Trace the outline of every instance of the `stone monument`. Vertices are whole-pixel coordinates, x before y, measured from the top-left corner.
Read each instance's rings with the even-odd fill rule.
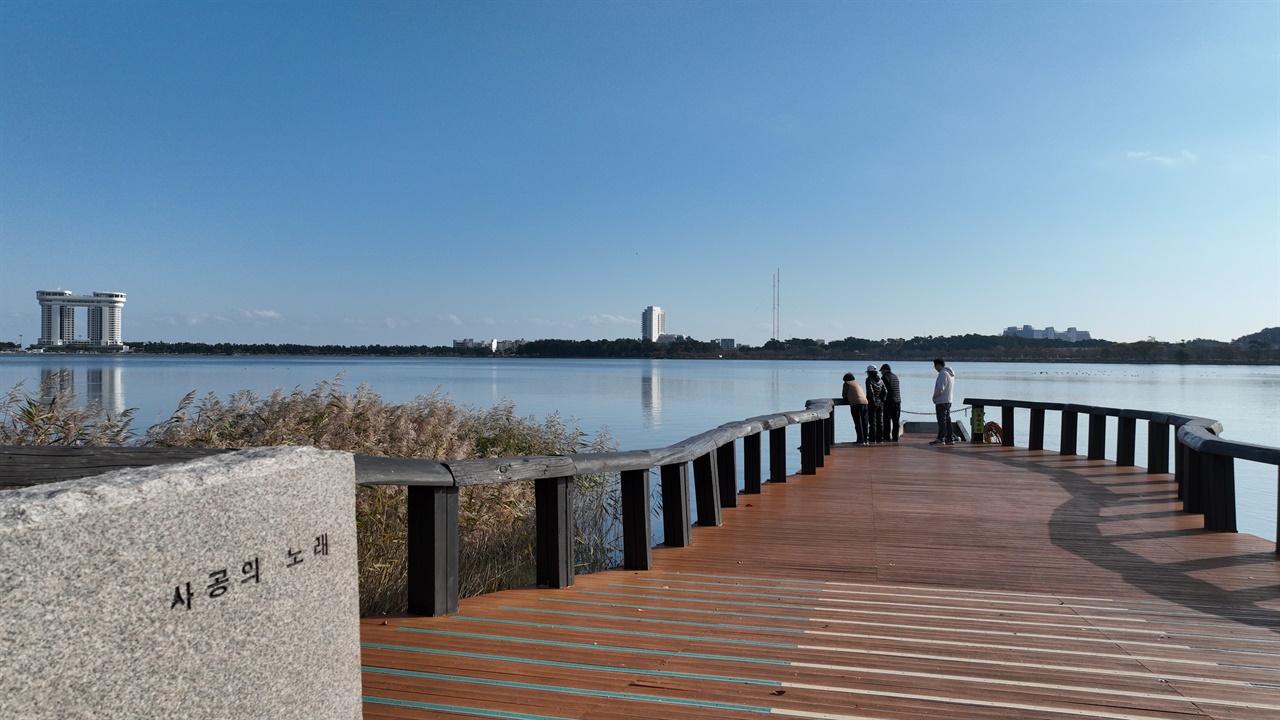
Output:
[[[306,448],[260,448],[178,464],[117,471],[90,478],[0,492],[0,718],[293,718],[354,720],[361,717],[360,651],[354,507],[354,466],[351,454]]]

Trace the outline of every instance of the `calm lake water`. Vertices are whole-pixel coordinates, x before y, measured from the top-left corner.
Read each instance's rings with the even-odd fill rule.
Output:
[[[448,358],[376,358],[77,356],[0,354],[0,390],[22,381],[34,392],[43,374],[69,369],[73,388],[82,400],[97,400],[116,413],[127,407],[137,408],[136,430],[168,417],[186,392],[224,396],[244,388],[265,396],[277,387],[310,389],[316,382],[340,377],[349,390],[365,382],[390,402],[404,401],[436,389],[458,403],[486,407],[507,399],[515,403],[518,414],[542,416],[553,411],[574,419],[586,433],[606,428],[623,450],[666,446],[729,421],[775,412],[802,409],[807,399],[838,396],[843,372],[854,371],[861,379],[866,363],[810,361],[470,359]],[[1167,411],[1215,418],[1224,424],[1224,437],[1280,447],[1280,367],[1001,363],[962,363],[955,365],[957,403],[966,396],[1064,402]],[[1275,467],[1237,462],[1240,531],[1275,540],[1277,479]],[[935,374],[929,362],[893,363],[902,381],[904,419],[932,420],[931,390]],[[853,440],[852,426],[843,412],[837,425],[837,442]],[[1028,420],[1024,410],[1017,419],[1016,444],[1026,447]],[[1053,416],[1046,426],[1046,448],[1057,448],[1058,424]],[[1145,423],[1139,423],[1137,458],[1145,460]],[[1107,458],[1115,459],[1115,422],[1110,421]],[[800,467],[795,451],[787,464],[792,473]],[[1082,417],[1080,436],[1083,442],[1088,424]]]

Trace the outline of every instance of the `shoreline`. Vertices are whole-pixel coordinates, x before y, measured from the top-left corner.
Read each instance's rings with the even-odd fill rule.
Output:
[[[390,360],[413,359],[443,359],[501,361],[525,360],[674,360],[715,361],[809,361],[832,362],[846,361],[859,362],[930,362],[936,355],[928,354],[908,356],[840,354],[824,357],[801,354],[771,353],[766,356],[754,353],[714,356],[702,355],[659,356],[576,355],[458,354],[308,353],[175,352],[171,353],[141,352],[110,353],[74,351],[49,351],[39,352],[0,350],[0,356],[43,357],[149,357],[246,358],[259,357],[290,358],[385,358]],[[1280,366],[1280,359],[1215,359],[1211,358],[1179,360],[1169,359],[1147,360],[1065,357],[1056,358],[969,356],[943,353],[948,363],[995,363],[1145,365]]]

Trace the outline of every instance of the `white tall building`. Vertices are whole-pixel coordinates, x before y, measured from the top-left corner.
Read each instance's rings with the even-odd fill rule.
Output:
[[[655,341],[662,335],[666,334],[665,314],[659,306],[649,306],[642,313],[642,340]]]
[[[68,291],[62,290],[48,291],[36,292],[41,309],[41,336],[38,345],[42,347],[85,346],[123,348],[121,318],[123,305],[126,297],[125,293],[107,292],[95,292],[90,296],[77,296]],[[75,336],[75,310],[82,307],[87,309],[87,339],[77,340]]]

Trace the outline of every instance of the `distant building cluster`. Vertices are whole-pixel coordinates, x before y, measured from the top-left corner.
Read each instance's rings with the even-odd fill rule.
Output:
[[[1069,342],[1075,342],[1092,339],[1089,331],[1079,330],[1075,327],[1070,327],[1065,331],[1058,332],[1051,326],[1041,329],[1036,329],[1029,325],[1025,325],[1020,328],[1013,326],[1006,328],[1002,335],[1032,339],[1042,339],[1063,340]]]
[[[686,336],[681,334],[666,333],[666,322],[665,313],[659,306],[648,306],[642,312],[641,318],[642,340],[650,341],[663,344],[686,340]],[[736,348],[736,341],[730,338],[712,340],[711,342],[718,344],[722,350],[732,350]]]
[[[522,346],[526,341],[522,339],[516,340],[501,340],[495,339],[478,341],[467,337],[466,339],[454,340],[452,346],[455,349],[486,349],[494,353],[501,353],[509,351]]]
[[[114,292],[95,292],[90,296],[78,296],[67,290],[44,290],[35,292],[41,309],[41,336],[37,346],[41,348],[74,348],[123,350],[121,316],[126,294]],[[85,308],[87,337],[76,338],[76,310]]]

